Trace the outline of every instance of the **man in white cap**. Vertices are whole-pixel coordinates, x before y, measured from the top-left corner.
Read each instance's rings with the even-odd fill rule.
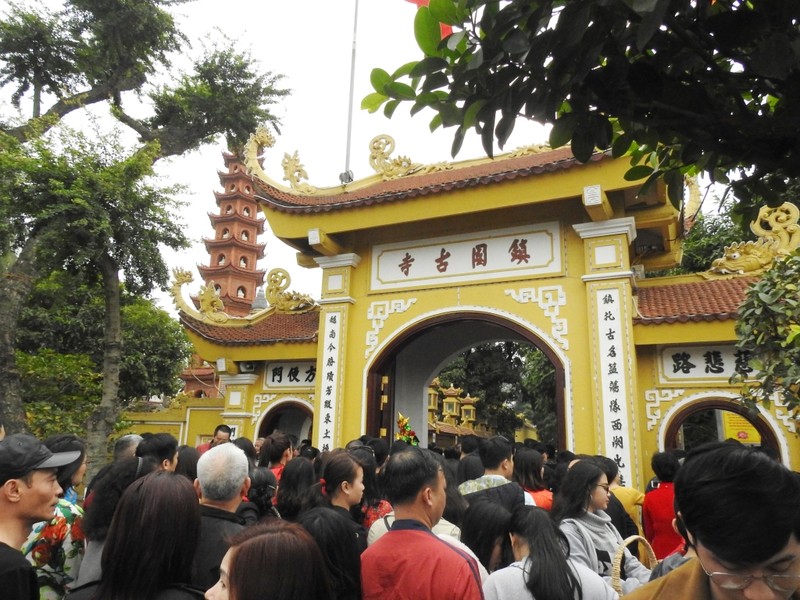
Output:
[[[57,481],[57,469],[73,462],[81,455],[79,451],[53,453],[41,442],[33,436],[25,434],[13,434],[0,441],[0,589],[5,600],[38,600],[39,592],[34,570],[22,554],[20,550],[34,523],[51,519],[62,490]]]

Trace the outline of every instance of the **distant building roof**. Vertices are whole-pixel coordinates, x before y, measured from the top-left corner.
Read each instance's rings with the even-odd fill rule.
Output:
[[[277,343],[301,343],[316,342],[319,325],[319,311],[313,310],[308,312],[295,314],[285,313],[271,313],[251,324],[243,326],[226,326],[213,324],[199,320],[183,312],[180,313],[180,320],[185,327],[205,339],[223,345],[259,345]]]
[[[710,280],[687,283],[675,283],[649,287],[641,287],[638,291],[638,315],[634,319],[634,323],[647,324],[656,324],[695,321],[721,321],[735,319],[740,305],[744,299],[748,288],[758,277],[733,277],[735,278]]]

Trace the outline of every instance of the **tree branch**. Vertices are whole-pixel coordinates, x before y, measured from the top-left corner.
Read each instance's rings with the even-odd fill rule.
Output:
[[[33,137],[49,130],[64,117],[74,111],[110,99],[117,92],[137,89],[141,84],[140,78],[129,78],[120,80],[112,79],[102,84],[85,91],[68,96],[59,100],[40,117],[30,119],[22,125],[2,130],[21,142],[26,142]]]

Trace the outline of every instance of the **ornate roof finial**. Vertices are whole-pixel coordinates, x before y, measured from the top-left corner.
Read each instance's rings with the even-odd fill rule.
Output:
[[[266,297],[270,305],[279,312],[286,312],[299,313],[306,312],[312,309],[316,306],[315,302],[310,296],[293,292],[286,291],[291,283],[289,273],[283,269],[272,269],[267,276],[268,285],[266,293]]]
[[[723,256],[713,261],[711,268],[701,275],[708,278],[744,275],[758,275],[768,269],[776,259],[787,256],[800,245],[800,227],[798,221],[800,210],[796,205],[786,202],[780,206],[773,208],[766,206],[761,208],[756,219],[751,224],[750,229],[760,237],[757,241],[739,242],[726,247]]]

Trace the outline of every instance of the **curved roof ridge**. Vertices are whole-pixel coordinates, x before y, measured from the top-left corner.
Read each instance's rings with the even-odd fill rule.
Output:
[[[569,169],[583,164],[574,158],[569,147],[544,152],[513,154],[493,159],[474,160],[451,164],[446,168],[389,179],[378,179],[374,184],[342,186],[339,193],[310,195],[287,191],[255,177],[256,198],[276,211],[312,213],[346,209],[413,198],[461,188],[475,187],[479,185]],[[611,157],[609,152],[593,154],[589,162],[596,162]]]

